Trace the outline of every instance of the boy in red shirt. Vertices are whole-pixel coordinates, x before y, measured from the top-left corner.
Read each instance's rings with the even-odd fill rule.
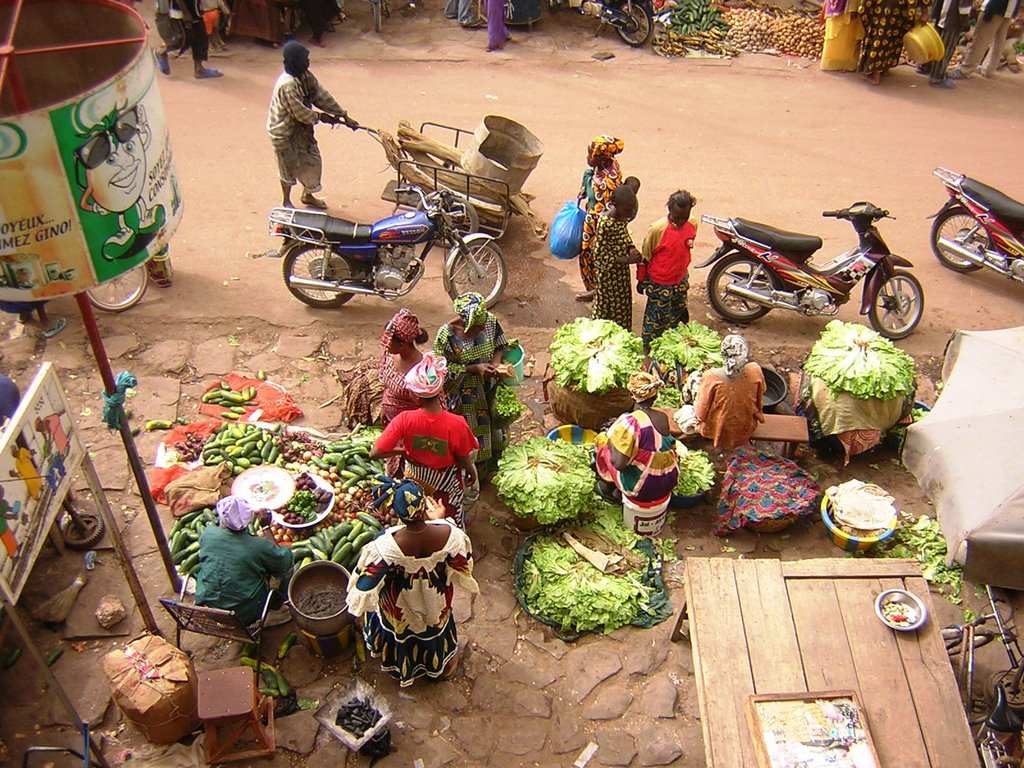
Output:
[[[393,456],[405,457],[405,477],[416,480],[426,493],[442,502],[448,514],[460,527],[465,528],[463,497],[466,476],[471,486],[478,482],[473,457],[480,444],[464,418],[460,415],[444,410],[440,400],[445,381],[446,359],[428,353],[405,377],[405,385],[419,400],[420,408],[401,412],[389,423],[370,451],[371,459]]]
[[[651,342],[669,328],[689,321],[687,298],[689,284],[688,273],[696,230],[689,218],[696,200],[688,191],[678,190],[670,196],[667,203],[668,215],[652,224],[642,244],[642,259],[637,268],[637,292],[648,296],[643,320],[642,337],[645,351],[649,351]]]

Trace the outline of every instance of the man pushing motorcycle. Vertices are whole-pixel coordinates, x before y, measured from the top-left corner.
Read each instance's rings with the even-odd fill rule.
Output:
[[[291,40],[283,48],[284,71],[275,83],[267,122],[267,130],[277,158],[284,206],[291,207],[291,190],[297,181],[303,188],[301,203],[308,207],[322,210],[327,208],[327,203],[314,195],[321,190],[322,160],[314,132],[314,126],[319,122],[330,124],[342,123],[353,130],[360,127],[321,85],[309,70],[309,50],[298,43]]]

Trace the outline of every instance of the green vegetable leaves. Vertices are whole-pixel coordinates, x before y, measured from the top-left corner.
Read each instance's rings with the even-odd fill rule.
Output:
[[[494,405],[496,413],[501,417],[510,421],[518,419],[527,409],[525,405],[519,400],[515,391],[512,387],[504,384],[499,384],[496,389]]]
[[[805,372],[822,380],[833,393],[845,392],[857,398],[889,400],[901,396],[913,395],[916,385],[913,358],[895,346],[891,342],[865,326],[834,320],[829,322],[812,348],[804,365]]]
[[[651,357],[659,363],[673,367],[678,364],[686,371],[702,370],[711,367],[721,365],[723,361],[720,352],[721,338],[714,330],[698,322],[692,321],[669,329],[651,343],[650,350]]]
[[[681,390],[671,387],[664,387],[659,391],[654,403],[654,407],[664,407],[677,409],[683,406]]]
[[[576,518],[587,509],[594,494],[595,476],[590,464],[590,455],[586,449],[564,441],[535,437],[523,443],[509,446],[499,460],[494,482],[499,498],[521,517],[533,517],[540,523],[545,525]]]
[[[677,444],[677,451],[679,455],[679,477],[673,493],[680,496],[695,496],[713,488],[715,481],[715,469],[707,453],[700,450],[689,450],[684,453],[679,448],[686,449],[681,444]]]
[[[552,366],[556,373],[556,381],[560,386],[573,388],[589,393],[599,394],[626,384],[631,373],[642,370],[643,364],[643,346],[641,340],[611,321],[579,318],[571,323],[562,326],[555,334],[550,347]]]

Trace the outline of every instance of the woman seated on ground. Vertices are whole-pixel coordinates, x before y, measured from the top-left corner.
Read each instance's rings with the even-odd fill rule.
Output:
[[[454,581],[474,593],[480,590],[472,575],[472,547],[468,536],[448,519],[434,519],[443,515],[443,509],[430,503],[420,486],[412,481],[383,478],[384,482],[375,492],[375,506],[392,508],[402,524],[388,529],[363,548],[349,584],[347,603],[349,613],[364,618],[363,631],[367,647],[373,656],[381,658],[381,668],[406,687],[422,676],[434,679],[451,676],[457,664],[458,638],[452,607]]]
[[[627,386],[635,401],[635,410],[619,417],[596,441],[596,466],[605,495],[624,496],[633,506],[642,508],[647,516],[658,517],[667,507],[673,490],[678,480],[678,460],[675,448],[676,441],[670,434],[669,417],[654,408],[654,401],[663,384],[660,378],[650,373],[638,372],[630,375]]]
[[[229,495],[216,503],[218,526],[206,526],[200,537],[200,560],[196,580],[196,604],[234,611],[242,622],[248,625],[259,621],[270,590],[269,579],[273,577],[284,580],[292,566],[293,556],[290,550],[271,541],[248,533],[247,529],[254,516],[253,510],[244,498]],[[271,608],[279,608],[284,601],[277,595],[276,605],[272,603]]]
[[[762,370],[757,363],[749,362],[749,348],[745,339],[737,335],[728,335],[722,340],[721,349],[724,365],[707,371],[702,376],[694,405],[695,415],[699,422],[699,433],[713,442],[715,448],[728,451],[749,442],[758,424],[764,422],[763,397],[766,386]]]

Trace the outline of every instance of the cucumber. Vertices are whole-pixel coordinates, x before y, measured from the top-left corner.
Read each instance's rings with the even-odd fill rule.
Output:
[[[191,575],[198,566],[199,564],[200,555],[197,551],[196,553],[186,558],[178,567],[179,572],[185,575]]]
[[[279,690],[275,671],[265,667],[261,669],[261,677],[266,687]]]
[[[22,645],[18,645],[12,649],[4,659],[2,666],[4,670],[8,669],[16,663],[20,657],[23,651]]]
[[[356,518],[368,526],[378,530],[382,529],[382,525],[379,520],[365,512],[358,512]]]
[[[64,651],[63,647],[58,647],[51,651],[48,655],[45,660],[46,666],[51,667],[63,655]]]
[[[372,530],[364,532],[360,535],[352,542],[354,550],[358,552],[365,545],[374,538],[376,532]]]
[[[291,631],[279,647],[277,653],[277,659],[282,660],[286,657],[292,647],[298,639],[297,633]]]
[[[258,692],[263,695],[273,698],[277,698],[281,696],[280,692],[275,688],[263,687],[259,687]]]
[[[177,520],[176,525],[183,527],[181,528],[187,527],[197,518],[202,514],[205,508],[200,508],[184,515]]]
[[[320,560],[328,560],[330,559],[326,553],[322,550],[315,547],[311,547],[311,552],[315,559]]]
[[[354,546],[352,542],[346,541],[342,541],[339,546],[332,555],[331,559],[335,564],[343,565],[351,558],[354,550]]]
[[[287,697],[291,694],[292,690],[290,686],[280,671],[276,671],[277,688],[280,692],[282,697]]]
[[[243,644],[240,656],[244,657],[255,658],[255,655],[258,649],[256,644],[251,642]]]

